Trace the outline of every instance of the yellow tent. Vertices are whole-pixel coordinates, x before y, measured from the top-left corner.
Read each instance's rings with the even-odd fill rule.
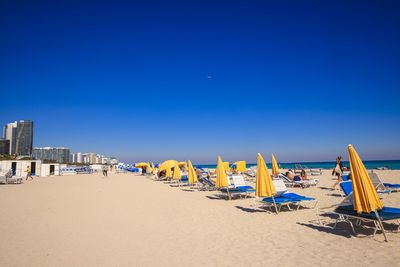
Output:
[[[173,175],[173,179],[176,180],[180,180],[181,178],[181,172],[179,167],[177,163],[174,167]]]
[[[169,160],[165,161],[159,165],[158,170],[159,168],[159,171],[167,170],[169,167],[169,169],[173,168],[177,163],[178,165],[178,161],[174,160]]]
[[[255,193],[257,197],[271,197],[275,195],[276,194],[276,190],[270,175],[266,164],[261,154],[259,153],[258,152],[257,163],[256,184],[256,193]]]
[[[222,160],[220,156],[219,155],[218,159],[216,171],[216,187],[219,188],[226,187],[228,186],[228,182],[226,172],[224,168]]]
[[[223,162],[223,164],[225,171],[229,171],[230,169],[230,163],[228,162]]]
[[[239,173],[244,173],[246,170],[246,161],[238,161],[233,164],[236,166],[236,171],[241,172]]]
[[[172,168],[167,168],[165,169],[166,171],[165,177],[168,178],[172,178],[173,174],[172,172]]]
[[[188,180],[189,184],[193,184],[198,182],[197,175],[196,171],[195,171],[191,161],[189,159],[188,161]]]
[[[272,173],[274,177],[278,175],[279,173],[279,167],[275,157],[273,153],[272,155],[271,161],[272,165]]]
[[[137,168],[147,167],[148,165],[148,163],[144,162],[138,162],[140,163],[136,163],[135,166]]]
[[[136,163],[135,166],[137,168],[144,168],[146,169],[146,173],[149,173],[150,171],[150,167],[149,163],[143,162],[138,162],[140,163]]]
[[[369,213],[378,209],[382,209],[383,206],[379,198],[375,188],[372,183],[370,179],[367,171],[364,165],[353,146],[349,144],[348,151],[352,178],[353,196],[353,203],[354,209],[359,213],[365,212]]]

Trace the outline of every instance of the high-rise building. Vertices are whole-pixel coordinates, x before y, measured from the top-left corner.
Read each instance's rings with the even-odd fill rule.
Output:
[[[9,140],[10,144],[9,145],[9,154],[13,155],[24,156],[31,156],[32,152],[33,140],[33,122],[28,120],[22,120],[7,124],[4,127],[4,139]]]
[[[6,139],[0,139],[0,155],[4,155],[9,154],[10,141]]]
[[[38,148],[40,147],[34,147],[33,150],[32,156],[34,159],[45,160],[49,160],[54,161],[60,163],[69,163],[70,157],[70,150],[69,148],[61,147],[44,147]]]

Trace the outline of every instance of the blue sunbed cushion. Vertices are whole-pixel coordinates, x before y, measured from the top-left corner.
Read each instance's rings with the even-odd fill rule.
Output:
[[[281,194],[281,197],[284,197],[292,199],[298,201],[308,201],[315,200],[315,198],[309,197],[304,196],[296,194],[297,193],[288,192]]]
[[[396,184],[384,183],[384,186],[390,188],[399,188],[400,190],[400,184]]]
[[[340,206],[335,209],[335,212],[342,214],[356,216],[363,218],[372,219],[376,220],[377,218],[374,212],[357,214],[357,213],[354,209],[353,205],[346,205],[344,206]],[[382,210],[378,210],[378,214],[382,221],[397,219],[400,219],[400,208],[387,207],[383,207]]]
[[[341,181],[340,186],[347,197],[349,195],[352,193],[352,181],[348,181],[346,182],[342,182]]]
[[[253,187],[249,186],[237,186],[236,188],[240,190],[240,191],[247,192],[255,192],[255,189]]]
[[[271,203],[282,204],[289,203],[293,203],[298,202],[298,201],[284,197],[279,196],[277,197],[270,197],[262,199],[263,202]]]

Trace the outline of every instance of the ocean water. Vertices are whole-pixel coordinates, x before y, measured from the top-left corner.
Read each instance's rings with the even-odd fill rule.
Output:
[[[363,161],[364,164],[367,169],[374,169],[382,167],[386,167],[393,170],[400,170],[400,160],[376,160],[372,161]],[[280,167],[283,168],[288,169],[295,168],[295,164],[300,164],[309,168],[310,168],[333,169],[335,165],[335,162],[331,161],[333,162],[309,162],[287,163],[279,163]],[[203,168],[216,168],[216,164],[207,164],[203,165],[195,165],[196,167]],[[248,163],[247,166],[248,168],[252,166],[256,166],[256,164],[254,163]],[[347,161],[343,161],[344,166],[350,167],[349,166],[349,162]],[[271,168],[271,164],[267,163],[267,167]]]

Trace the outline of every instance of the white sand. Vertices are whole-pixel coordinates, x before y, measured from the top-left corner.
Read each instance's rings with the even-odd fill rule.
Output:
[[[315,265],[327,266],[376,265],[380,266],[389,265],[398,266],[400,262],[400,233],[388,233],[390,243],[385,243],[381,234],[374,237],[367,235],[371,231],[361,231],[361,238],[351,235],[350,228],[344,223],[338,230],[316,225],[316,211],[304,209],[296,212],[283,212],[277,215],[252,207],[254,199],[237,200],[229,201],[214,199],[215,192],[199,192],[194,190],[180,189],[133,174],[112,174],[107,178],[102,178],[100,174],[38,178],[20,185],[0,185],[0,266],[200,266],[204,265],[219,266],[229,266],[278,264],[282,266]],[[334,196],[339,193],[318,188],[332,186],[333,181],[327,170],[323,176],[318,177],[322,181],[317,188],[292,189],[302,194],[318,198],[320,207],[338,203],[342,197]],[[379,171],[385,181],[400,183],[400,171]],[[400,193],[395,193],[383,200],[384,204],[400,207]]]

